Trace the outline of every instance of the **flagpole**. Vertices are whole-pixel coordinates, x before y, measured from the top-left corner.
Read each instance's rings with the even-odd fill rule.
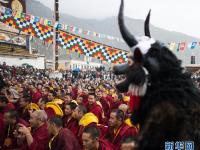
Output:
[[[59,9],[58,11],[59,0],[55,0],[54,3],[55,1],[54,8],[54,26],[53,30],[54,34],[53,43],[53,65],[54,71],[57,71],[58,69],[58,55],[57,40],[57,36],[58,32],[57,32],[58,30],[56,26],[55,25],[59,20]]]

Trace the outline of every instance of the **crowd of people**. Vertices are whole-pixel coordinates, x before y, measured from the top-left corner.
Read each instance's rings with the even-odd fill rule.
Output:
[[[5,150],[79,150],[131,150],[135,147],[137,147],[137,142],[136,138],[140,129],[138,124],[131,124],[130,117],[133,108],[138,106],[139,98],[128,93],[119,93],[115,88],[115,81],[118,79],[109,71],[101,70],[80,72],[66,71],[62,72],[64,78],[58,79],[49,78],[50,70],[40,70],[32,68],[26,68],[9,66],[5,63],[0,66],[2,80],[0,82],[1,87],[0,96],[0,149]]]

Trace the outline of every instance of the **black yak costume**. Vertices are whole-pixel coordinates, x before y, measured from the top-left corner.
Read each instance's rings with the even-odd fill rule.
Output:
[[[130,54],[128,63],[113,66],[113,70],[116,75],[124,75],[125,79],[117,84],[116,87],[120,92],[129,92],[140,97],[140,104],[138,108],[133,111],[132,120],[133,124],[139,123],[141,128],[138,138],[138,150],[161,150],[165,149],[165,142],[170,142],[183,141],[193,141],[196,150],[200,150],[200,92],[194,85],[188,74],[186,74],[181,66],[181,62],[168,48],[158,41],[155,41],[151,36],[149,30],[149,25],[150,11],[145,22],[145,36],[139,39],[137,39],[129,32],[125,26],[123,18],[123,0],[122,0],[118,18],[120,31],[123,38],[130,48]]]

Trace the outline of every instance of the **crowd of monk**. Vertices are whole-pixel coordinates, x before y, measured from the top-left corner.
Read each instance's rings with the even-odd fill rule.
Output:
[[[123,94],[117,92],[112,81],[106,81],[102,79],[97,79],[89,80],[86,78],[79,78],[75,80],[71,80],[70,77],[63,79],[51,79],[47,77],[38,77],[34,72],[28,75],[18,74],[16,68],[14,73],[12,73],[13,69],[5,64],[4,66],[0,66],[3,80],[1,80],[0,103],[0,149],[3,150],[131,150],[137,147],[137,136],[139,132],[139,125],[133,125],[131,122],[130,117],[132,110],[139,105],[139,98],[132,96],[127,93]]]

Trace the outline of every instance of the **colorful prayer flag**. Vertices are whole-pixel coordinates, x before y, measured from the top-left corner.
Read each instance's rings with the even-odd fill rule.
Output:
[[[48,25],[48,19],[45,19],[44,21],[44,25]]]
[[[196,48],[197,44],[197,42],[192,42],[191,46],[191,50],[192,49]]]
[[[44,25],[44,18],[40,18],[39,23],[43,25]]]
[[[27,21],[31,19],[31,17],[28,13],[25,17],[25,18]]]
[[[40,18],[39,17],[35,17],[35,21],[33,22],[37,22],[36,23],[40,21]]]
[[[180,45],[179,50],[183,50],[181,51],[185,50],[186,46],[186,42],[181,42]]]
[[[179,51],[180,43],[177,43],[177,51]]]
[[[31,20],[30,18],[31,22],[33,22],[35,21],[35,17],[31,15]]]
[[[172,42],[171,44],[170,42],[169,49],[173,51],[173,49],[174,51],[176,47],[176,43],[174,42]]]
[[[0,12],[5,13],[5,9],[6,10],[4,6],[0,6]]]
[[[11,16],[12,14],[12,10],[8,8],[5,9],[5,13],[7,16]]]
[[[50,20],[49,19],[47,25],[50,26],[52,25],[52,21]]]
[[[25,18],[25,14],[23,13],[21,13],[21,17],[22,19]]]

